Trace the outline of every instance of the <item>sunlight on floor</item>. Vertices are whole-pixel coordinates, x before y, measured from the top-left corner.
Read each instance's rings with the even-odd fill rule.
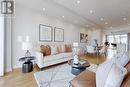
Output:
[[[110,49],[108,49],[108,51],[107,56],[103,55],[99,55],[87,54],[80,57],[80,59],[86,60],[93,64],[100,64],[109,59],[113,58],[114,54],[115,56],[116,50]]]

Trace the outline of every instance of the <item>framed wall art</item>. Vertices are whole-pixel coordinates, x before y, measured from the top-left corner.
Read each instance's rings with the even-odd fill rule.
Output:
[[[64,29],[60,28],[54,27],[54,41],[57,42],[64,42]]]
[[[88,35],[83,33],[80,33],[80,42],[83,43],[87,43],[88,41]]]
[[[47,25],[39,24],[39,41],[44,41],[48,42],[52,41],[52,27]]]

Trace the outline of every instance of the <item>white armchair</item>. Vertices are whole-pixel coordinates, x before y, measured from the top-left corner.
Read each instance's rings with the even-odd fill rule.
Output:
[[[87,46],[87,53],[94,54],[96,53],[95,47],[91,46]]]

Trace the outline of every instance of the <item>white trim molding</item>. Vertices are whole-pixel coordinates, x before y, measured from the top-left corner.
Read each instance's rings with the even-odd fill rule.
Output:
[[[0,76],[3,76],[4,74],[4,17],[0,17]]]

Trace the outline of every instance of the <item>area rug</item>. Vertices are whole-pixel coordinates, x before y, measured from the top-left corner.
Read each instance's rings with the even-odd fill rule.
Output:
[[[36,81],[38,85],[38,87],[69,87],[70,84],[68,83],[76,76],[72,74],[71,73],[71,66],[67,64],[64,64],[60,65],[56,67],[49,69],[41,71],[34,73],[34,76]],[[96,72],[97,68],[97,65],[93,64],[91,64],[89,65],[91,66],[86,69],[94,72]]]

